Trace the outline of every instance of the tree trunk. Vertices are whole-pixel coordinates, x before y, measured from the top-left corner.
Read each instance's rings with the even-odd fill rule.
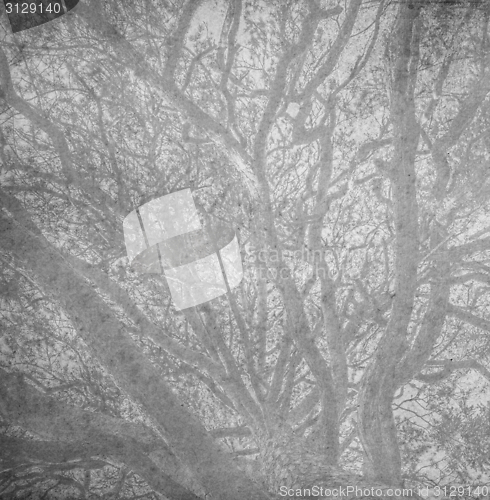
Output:
[[[334,490],[338,491],[338,498],[362,498],[375,500],[384,496],[376,494],[376,490],[386,495],[386,491],[391,487],[400,485],[370,481],[358,475],[344,470],[337,465],[329,465],[329,458],[324,453],[313,447],[302,437],[297,436],[290,427],[286,425],[277,426],[272,433],[255,432],[254,436],[260,448],[259,460],[267,482],[267,487],[271,492],[289,496],[291,492],[295,492],[294,498],[311,498],[328,496],[335,499]],[[390,495],[392,499],[403,498],[417,498],[417,496],[402,496]],[[331,490],[327,495],[324,490]]]
[[[418,212],[416,192],[415,158],[419,136],[419,130],[415,115],[414,94],[417,77],[418,51],[420,28],[417,20],[421,6],[408,3],[400,3],[397,21],[391,44],[387,48],[388,65],[391,72],[391,116],[393,124],[393,154],[390,169],[390,178],[393,192],[395,241],[395,294],[389,321],[384,334],[379,343],[374,357],[363,376],[360,397],[359,420],[360,437],[365,451],[365,472],[371,479],[398,486],[402,486],[401,471],[401,461],[392,407],[392,402],[396,388],[396,369],[408,348],[407,337],[417,284],[418,246]]]

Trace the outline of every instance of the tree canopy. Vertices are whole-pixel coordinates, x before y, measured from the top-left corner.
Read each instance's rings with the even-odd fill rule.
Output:
[[[490,3],[486,0],[445,1],[339,0],[81,0],[73,10],[47,24],[13,34],[1,4],[0,81],[0,497],[5,498],[70,498],[260,500],[304,495],[315,486],[333,492],[349,486],[365,489],[351,498],[414,498],[423,488],[466,487],[456,492],[461,499],[487,495],[490,478],[490,358],[490,203],[490,43],[488,29]],[[223,227],[237,238],[243,270],[241,283],[208,302],[178,310],[164,274],[143,272],[128,259],[123,229],[126,216],[147,202],[189,188],[214,251],[222,246],[212,228]],[[185,254],[185,237],[175,244]]]

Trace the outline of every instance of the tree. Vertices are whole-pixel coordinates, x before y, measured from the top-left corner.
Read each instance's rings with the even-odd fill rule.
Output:
[[[393,498],[411,496],[404,489],[455,483],[475,486],[488,480],[488,462],[478,436],[488,413],[479,400],[488,396],[488,279],[488,120],[489,112],[488,29],[489,3],[480,1],[450,5],[437,2],[285,1],[96,2],[88,0],[54,22],[12,36],[5,17],[0,59],[1,143],[1,325],[2,494],[18,499],[29,492],[68,498],[104,495],[115,498],[264,499],[294,491],[298,497],[314,486],[332,489],[351,487],[400,490]],[[232,228],[238,234],[244,271],[243,283],[221,297],[178,312],[163,276],[139,274],[129,266],[123,236],[123,217],[147,201],[190,187],[204,223]],[[458,449],[446,432],[458,429]],[[457,464],[458,452],[465,457],[466,470]],[[466,380],[466,392],[457,389]]]

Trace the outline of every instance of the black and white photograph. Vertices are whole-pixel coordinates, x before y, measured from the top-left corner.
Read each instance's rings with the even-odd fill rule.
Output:
[[[0,0],[0,500],[486,500],[490,500],[490,0]]]

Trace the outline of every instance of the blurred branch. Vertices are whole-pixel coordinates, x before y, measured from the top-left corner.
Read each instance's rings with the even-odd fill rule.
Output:
[[[452,304],[448,304],[447,310],[447,314],[457,318],[469,324],[488,332],[490,332],[490,320],[485,319],[480,317],[473,314],[467,310],[459,306]]]
[[[112,310],[104,302],[89,283],[72,269],[66,260],[44,237],[31,233],[25,225],[20,222],[27,218],[17,210],[11,210],[13,217],[0,211],[0,228],[5,236],[0,242],[3,249],[16,255],[47,289],[51,290],[93,355],[117,378],[121,388],[142,405],[148,413],[165,432],[165,439],[178,458],[189,467],[201,485],[213,495],[224,500],[243,500],[244,490],[250,499],[265,500],[268,496],[262,492],[236,468],[232,467],[199,420],[185,408],[162,378],[161,374],[148,359],[143,350],[132,338]],[[2,191],[1,200],[5,199]]]
[[[12,81],[8,62],[4,51],[0,46],[0,98],[47,134],[51,141],[60,159],[63,172],[65,176],[65,186],[69,186],[73,184],[85,191],[91,192],[100,203],[100,209],[110,217],[110,214],[105,207],[110,207],[113,211],[117,212],[117,206],[108,194],[104,193],[99,187],[86,184],[83,176],[79,174],[76,166],[73,161],[70,149],[63,132],[60,128],[45,117],[42,112],[37,109],[16,93]]]
[[[0,458],[8,463],[2,465],[18,466],[23,463],[30,463],[42,468],[40,462],[50,462],[56,468],[57,463],[61,466],[68,461],[83,460],[80,462],[74,462],[73,466],[90,468],[98,465],[102,466],[106,463],[101,460],[95,460],[91,457],[111,455],[123,462],[146,481],[151,488],[169,498],[181,500],[200,500],[197,496],[177,482],[169,475],[159,469],[155,475],[155,463],[142,452],[136,444],[112,437],[105,437],[99,433],[94,433],[81,441],[64,442],[60,441],[45,441],[31,440],[0,435]],[[20,481],[26,476],[19,476]]]
[[[416,379],[426,383],[437,383],[447,378],[452,373],[457,370],[467,370],[469,369],[474,370],[483,376],[486,380],[490,382],[490,371],[484,366],[476,360],[468,360],[454,361],[447,359],[449,360],[431,360],[426,363],[426,367],[438,367],[442,365],[443,369],[435,373],[424,374],[420,373],[415,377]]]
[[[170,104],[178,110],[194,125],[202,130],[211,137],[214,143],[230,160],[240,173],[252,196],[256,196],[257,179],[251,167],[253,161],[244,148],[228,129],[197,105],[178,88],[173,77],[187,29],[194,10],[194,5],[201,2],[188,1],[185,8],[187,18],[181,21],[185,32],[179,33],[178,26],[170,38],[170,43],[173,47],[169,55],[166,72],[160,74],[148,63],[146,59],[130,42],[120,35],[111,23],[107,22],[103,16],[97,15],[96,1],[92,0],[77,6],[77,16],[83,19],[102,41],[108,43],[120,59],[121,63],[132,70],[137,77],[153,85],[154,89]]]
[[[167,495],[171,493],[185,496],[171,498],[198,498],[165,473],[170,470],[178,474],[181,467],[177,460],[160,436],[143,424],[130,422],[103,414],[84,410],[64,403],[42,393],[26,383],[21,374],[9,373],[0,368],[0,396],[1,416],[14,425],[18,425],[38,435],[48,441],[35,441],[24,439],[15,439],[0,435],[1,450],[0,457],[4,460],[13,461],[12,465],[20,460],[27,462],[34,460],[57,462],[63,457],[63,461],[88,458],[99,455],[104,456],[110,455],[122,461],[143,477],[155,490]],[[146,456],[158,448],[160,458],[165,454],[165,472],[159,469],[159,474],[153,474],[156,464]]]
[[[351,36],[354,25],[363,0],[351,0],[347,9],[344,21],[332,46],[329,50],[325,61],[316,72],[306,85],[303,91],[299,96],[302,101],[309,100],[314,91],[333,71]],[[335,15],[340,14],[340,6],[335,9],[332,9],[330,15]]]

